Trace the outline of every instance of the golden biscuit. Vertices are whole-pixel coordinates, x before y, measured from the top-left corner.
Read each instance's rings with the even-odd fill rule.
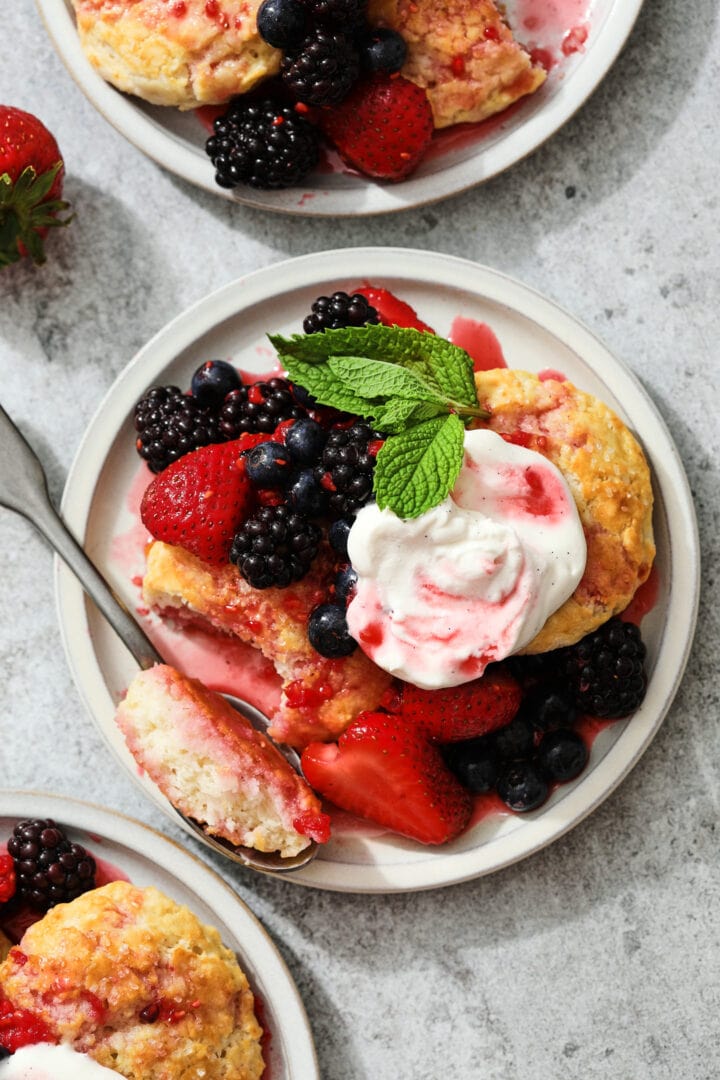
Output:
[[[0,986],[10,1002],[38,1014],[62,1041],[130,1080],[256,1080],[264,1071],[260,1041],[263,1032],[255,1017],[253,995],[233,953],[223,946],[216,929],[202,925],[190,911],[151,887],[143,889],[120,880],[87,893],[69,903],[56,906],[26,932],[20,944],[0,966]]]
[[[279,71],[281,53],[264,42],[257,33],[256,14],[262,0],[245,0],[240,4],[222,0],[73,0],[81,43],[90,62],[102,77],[122,91],[138,96],[151,103],[189,109],[202,105],[226,103],[233,96],[250,90],[259,80]]]
[[[523,651],[527,653],[541,653],[574,643],[625,608],[650,573],[655,553],[652,526],[653,498],[649,468],[642,450],[632,433],[606,404],[565,381],[543,380],[532,374],[516,370],[498,369],[475,373],[478,400],[492,415],[484,425],[524,446],[542,453],[561,470],[575,500],[587,542],[587,561],[584,575],[572,596],[549,618],[541,631]]]
[[[490,0],[370,0],[369,17],[372,24],[392,28],[402,35],[408,47],[408,55],[401,74],[426,90],[433,113],[435,127],[440,128],[461,122],[480,121],[506,108],[521,97],[532,93],[545,81],[546,73],[514,39],[512,33]]]
[[[12,946],[12,943],[8,937],[0,930],[0,962],[5,959]]]
[[[215,629],[234,635],[259,649],[275,666],[283,681],[283,698],[269,730],[274,739],[302,748],[314,739],[335,739],[361,711],[375,709],[392,679],[357,649],[351,656],[332,660],[323,657],[312,648],[307,638],[307,618],[312,608],[326,600],[335,562],[327,554],[319,556],[305,579],[286,588],[253,589],[242,577],[233,563],[214,568],[184,549],[156,541],[148,547],[146,573],[143,582],[143,597],[148,606],[172,617],[209,622]]]

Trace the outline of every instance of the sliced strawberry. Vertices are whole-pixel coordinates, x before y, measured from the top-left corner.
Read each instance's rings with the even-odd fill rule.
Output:
[[[470,796],[446,766],[438,750],[429,744],[423,734],[397,716],[370,712],[360,714],[336,743],[311,743],[302,753],[302,769],[307,780],[316,791],[343,809],[378,823],[391,830],[426,844],[441,844],[456,836],[467,824],[471,809]]]
[[[245,436],[224,444],[212,444],[188,453],[162,471],[146,489],[141,506],[141,520],[155,539],[182,547],[211,564],[220,565],[227,562],[231,544],[240,524],[250,515],[254,502],[252,487],[246,476],[241,455],[253,437]]]
[[[425,90],[402,77],[379,74],[359,83],[339,105],[320,111],[319,119],[324,132],[335,145],[344,160],[367,175],[387,180],[402,180],[416,168],[430,143],[433,132],[433,115]]]
[[[363,295],[376,310],[382,324],[388,326],[397,326],[403,328],[411,328],[430,333],[436,333],[431,327],[419,318],[414,309],[407,303],[401,300],[387,289],[368,286],[360,286],[354,291]]]
[[[446,743],[479,737],[507,724],[514,717],[520,706],[522,694],[519,684],[505,670],[491,668],[479,679],[454,687],[436,691],[423,690],[409,684],[403,687],[400,711],[403,718],[417,726],[432,741]]]

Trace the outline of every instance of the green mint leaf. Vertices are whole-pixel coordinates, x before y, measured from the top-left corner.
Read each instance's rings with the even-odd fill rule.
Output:
[[[447,395],[439,392],[411,369],[382,360],[361,357],[331,356],[327,362],[328,367],[347,386],[362,396],[371,399],[377,399],[382,397],[431,402],[442,405],[447,405]]]
[[[396,398],[373,406],[374,410],[373,415],[374,423],[378,430],[384,433],[393,434],[406,430],[410,426],[432,418],[446,411],[442,405],[421,401]]]
[[[462,465],[463,457],[464,427],[458,416],[453,414],[428,420],[387,439],[378,453],[374,477],[374,487],[379,509],[389,508],[401,518],[414,518],[442,502],[452,490]]]
[[[307,335],[294,335],[290,338],[272,334],[269,339],[276,348],[282,359],[289,356],[310,363],[321,363],[334,356],[359,357],[382,361],[408,369],[418,376],[433,390],[451,404],[478,409],[471,357],[464,350],[433,334],[405,328],[371,325],[358,328],[350,327]]]
[[[306,362],[281,353],[280,359],[291,380],[303,387],[321,404],[369,418],[375,417],[375,410],[373,404],[344,385],[327,364]]]

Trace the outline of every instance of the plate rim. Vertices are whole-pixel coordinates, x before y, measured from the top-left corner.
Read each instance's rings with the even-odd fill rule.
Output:
[[[120,388],[130,401],[145,390],[151,377],[146,365],[148,354],[153,356],[152,376],[159,374],[176,355],[215,326],[257,302],[328,279],[346,280],[351,265],[354,277],[388,280],[399,277],[444,288],[470,291],[529,318],[577,354],[599,376],[597,357],[613,372],[612,394],[637,407],[663,444],[661,456],[645,450],[652,463],[655,482],[663,493],[676,492],[675,531],[682,533],[682,558],[674,544],[668,516],[672,588],[668,594],[668,617],[658,651],[659,659],[673,658],[671,680],[659,662],[650,685],[653,692],[662,685],[660,706],[649,719],[649,696],[600,763],[560,800],[522,819],[525,826],[484,846],[503,845],[504,855],[483,868],[473,864],[477,849],[452,854],[441,848],[428,861],[384,867],[325,862],[321,858],[286,877],[294,883],[331,890],[360,893],[408,892],[445,886],[492,873],[537,852],[573,828],[611,794],[633,768],[658,731],[681,682],[691,648],[699,601],[699,539],[693,501],[682,463],[665,421],[639,379],[583,324],[554,301],[508,275],[455,256],[403,248],[370,247],[337,249],[293,258],[259,269],[219,288],[175,317],[143,346],[116,379],[88,425],[67,478],[61,510],[75,535],[83,538],[98,475],[118,427],[105,419]],[[88,626],[83,591],[56,558],[56,597],[62,640],[74,682],[100,733],[103,724],[95,718],[87,674],[108,693],[88,634],[70,634],[70,627]],[[85,450],[98,431],[112,430],[112,438],[102,440],[104,451],[102,462]]]
[[[269,981],[282,980],[282,999],[278,1005],[274,990],[268,995],[278,1016],[282,1018],[283,1044],[297,1054],[297,1061],[286,1061],[287,1080],[320,1080],[319,1065],[311,1025],[296,983],[283,957],[268,931],[249,906],[216,871],[196,855],[165,834],[131,816],[103,805],[63,794],[39,790],[0,787],[0,817],[51,817],[66,826],[131,849],[149,862],[155,854],[163,869],[206,905],[227,927],[233,935],[241,953],[246,952],[260,970],[266,963],[273,966]],[[239,906],[245,923],[240,933],[236,929]],[[254,942],[248,950],[244,935],[252,931]],[[161,860],[172,849],[173,866]]]
[[[516,164],[550,139],[585,103],[611,69],[631,33],[645,0],[610,0],[611,6],[585,60],[571,68],[549,101],[486,151],[428,176],[413,177],[398,184],[383,184],[364,177],[364,187],[322,191],[319,187],[308,194],[299,188],[258,194],[251,189],[224,190],[215,184],[210,162],[144,112],[131,95],[124,94],[102,78],[86,58],[66,0],[34,0],[52,45],[69,74],[94,108],[135,148],[169,172],[209,193],[247,207],[293,216],[316,217],[368,217],[428,206],[476,187]],[[349,206],[359,190],[365,192],[369,205]]]

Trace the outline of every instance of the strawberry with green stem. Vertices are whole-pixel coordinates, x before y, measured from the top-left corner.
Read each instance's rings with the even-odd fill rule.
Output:
[[[36,117],[15,107],[0,105],[0,267],[11,265],[27,254],[37,265],[45,261],[43,242],[49,228],[66,225],[71,218],[60,219],[57,215],[68,208],[68,203],[61,199],[64,174],[63,162],[55,138]]]

